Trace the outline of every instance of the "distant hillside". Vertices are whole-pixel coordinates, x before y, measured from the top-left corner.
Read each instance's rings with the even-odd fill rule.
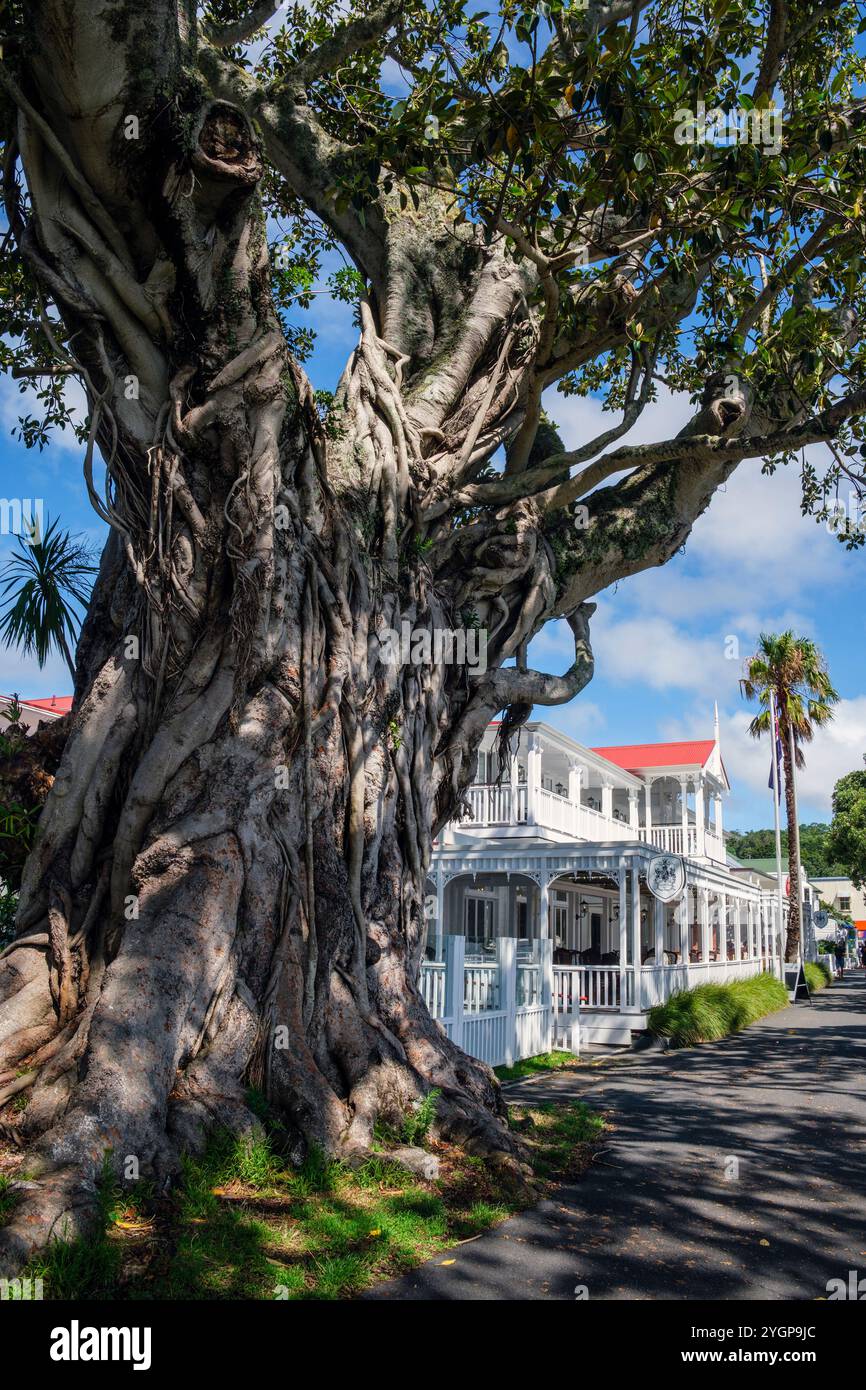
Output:
[[[811,876],[848,875],[848,868],[829,859],[826,852],[826,844],[831,826],[821,823],[812,823],[800,825],[801,855],[806,872]],[[739,859],[754,859],[775,857],[775,838],[773,829],[758,829],[746,831],[728,831],[725,837],[728,850]],[[787,832],[784,828],[781,835],[783,855],[787,855]]]

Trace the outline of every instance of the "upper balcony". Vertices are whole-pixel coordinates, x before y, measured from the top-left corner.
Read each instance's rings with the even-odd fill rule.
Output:
[[[721,795],[724,783],[709,768],[698,763],[639,774],[627,770],[543,724],[532,723],[513,744],[508,768],[502,768],[496,746],[496,728],[488,730],[480,751],[476,780],[466,791],[464,816],[446,827],[441,839],[442,847],[470,838],[494,839],[532,837],[598,842],[642,840],[670,853],[725,863],[725,852],[721,824]]]

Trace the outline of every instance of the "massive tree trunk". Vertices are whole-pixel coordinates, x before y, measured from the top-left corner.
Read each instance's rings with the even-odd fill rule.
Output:
[[[159,315],[165,363],[126,315],[136,371],[117,385],[116,345],[104,326],[65,304],[91,388],[92,432],[109,462],[110,492],[97,504],[113,526],[80,648],[73,729],[24,876],[16,941],[1,959],[0,1100],[30,1088],[29,1105],[6,1129],[32,1146],[28,1165],[42,1185],[3,1231],[3,1249],[18,1262],[52,1232],[81,1233],[92,1218],[94,1185],[107,1152],[119,1173],[171,1177],[183,1147],[197,1145],[215,1122],[242,1131],[252,1123],[244,1089],[259,1086],[287,1125],[298,1157],[313,1143],[333,1155],[366,1150],[376,1117],[397,1118],[431,1087],[440,1087],[439,1125],[489,1153],[514,1154],[491,1072],[453,1047],[427,1013],[416,983],[425,936],[424,883],[435,826],[453,810],[471,760],[441,753],[473,692],[465,669],[384,662],[378,656],[377,630],[453,628],[456,593],[434,591],[422,552],[413,542],[410,464],[418,445],[394,386],[389,354],[365,309],[363,340],[340,390],[345,406],[330,438],[322,429],[304,378],[289,358],[268,291],[268,261],[257,189],[263,166],[252,128],[237,108],[205,100],[184,115],[192,147],[151,174],[161,184],[162,236],[172,249],[145,304],[132,303],[128,316]],[[20,138],[45,255],[58,256],[69,235],[89,249],[76,268],[90,296],[134,298],[131,274],[94,252],[99,230],[68,202],[66,182],[36,121],[24,114]],[[375,479],[360,489],[356,462],[374,450]],[[131,375],[138,375],[138,400],[123,395]],[[455,776],[433,775],[437,757]]]

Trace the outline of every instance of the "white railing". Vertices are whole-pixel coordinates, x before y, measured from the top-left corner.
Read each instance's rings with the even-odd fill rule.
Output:
[[[527,786],[520,784],[514,787],[509,783],[497,784],[473,784],[468,788],[467,797],[470,809],[469,823],[481,826],[524,824],[527,818]]]
[[[543,787],[538,787],[536,794],[536,823],[547,828],[570,834],[574,834],[575,806],[568,798]]]
[[[698,831],[695,825],[687,826],[684,833],[682,825],[656,825],[650,830],[632,824],[619,816],[609,816],[582,802],[578,802],[542,786],[536,787],[531,806],[526,784],[471,784],[466,793],[470,814],[460,824],[482,827],[524,825],[531,823],[586,841],[633,841],[639,839],[669,853],[693,857],[698,855]],[[724,841],[707,830],[704,837],[704,855],[719,862],[725,862]]]
[[[697,827],[687,825],[685,833],[681,825],[673,825],[653,826],[650,831],[643,827],[639,831],[639,838],[671,854],[690,856],[697,854]]]
[[[422,966],[419,983],[422,995],[429,1011],[434,1019],[439,1019],[445,1016],[445,1000],[446,968],[444,962],[429,962],[425,961]]]
[[[643,965],[640,972],[640,1009],[644,1011],[667,1000],[676,990],[693,988],[704,983],[720,984],[757,975],[767,968],[773,969],[762,957],[736,960],[699,961],[670,966]]]
[[[589,806],[579,803],[573,807],[575,814],[574,832],[577,838],[591,840],[617,840],[632,841],[637,838],[637,827],[633,827],[627,822],[616,817],[609,817]]]
[[[423,962],[420,975],[420,989],[431,1013],[448,1036],[466,1051],[494,1067],[549,1050],[555,1038],[564,1040],[576,1050],[581,1012],[640,1014],[669,998],[673,992],[707,982],[723,982],[753,976],[765,968],[776,969],[776,962],[764,959],[703,961],[668,965],[606,965],[553,966],[551,942],[537,942],[540,960],[517,962],[517,943],[512,939],[497,941],[497,964],[465,963],[465,938],[447,936],[445,962]]]
[[[484,965],[464,965],[464,1013],[469,1014],[483,1013],[499,1009],[500,1005],[500,973],[498,964]]]
[[[465,937],[447,936],[445,962],[422,962],[419,985],[430,1012],[449,1037],[471,1055],[493,1065],[511,1065],[514,1061],[550,1050],[554,1036],[554,1016],[552,994],[552,946],[548,940],[537,944],[539,959],[533,963],[518,962],[516,939],[498,940],[496,964],[465,962]]]
[[[620,966],[589,966],[554,966],[554,992],[555,1010],[557,1014],[573,1015],[581,1008],[591,1009],[616,1010],[620,1007]]]
[[[540,967],[536,965],[517,965],[517,1007],[530,1007],[538,1004],[542,996],[542,984]]]

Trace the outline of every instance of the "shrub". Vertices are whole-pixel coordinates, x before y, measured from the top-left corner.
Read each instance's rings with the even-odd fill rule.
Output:
[[[816,963],[806,962],[804,966],[806,981],[811,992],[816,992],[827,987],[832,982],[833,976],[830,964],[820,961]]]
[[[665,1003],[648,1010],[648,1029],[655,1035],[670,1038],[674,1046],[687,1046],[718,1039],[741,1029],[762,1016],[785,1007],[789,1003],[786,986],[772,974],[763,973],[754,977],[722,984],[703,984],[691,989],[677,991]]]

